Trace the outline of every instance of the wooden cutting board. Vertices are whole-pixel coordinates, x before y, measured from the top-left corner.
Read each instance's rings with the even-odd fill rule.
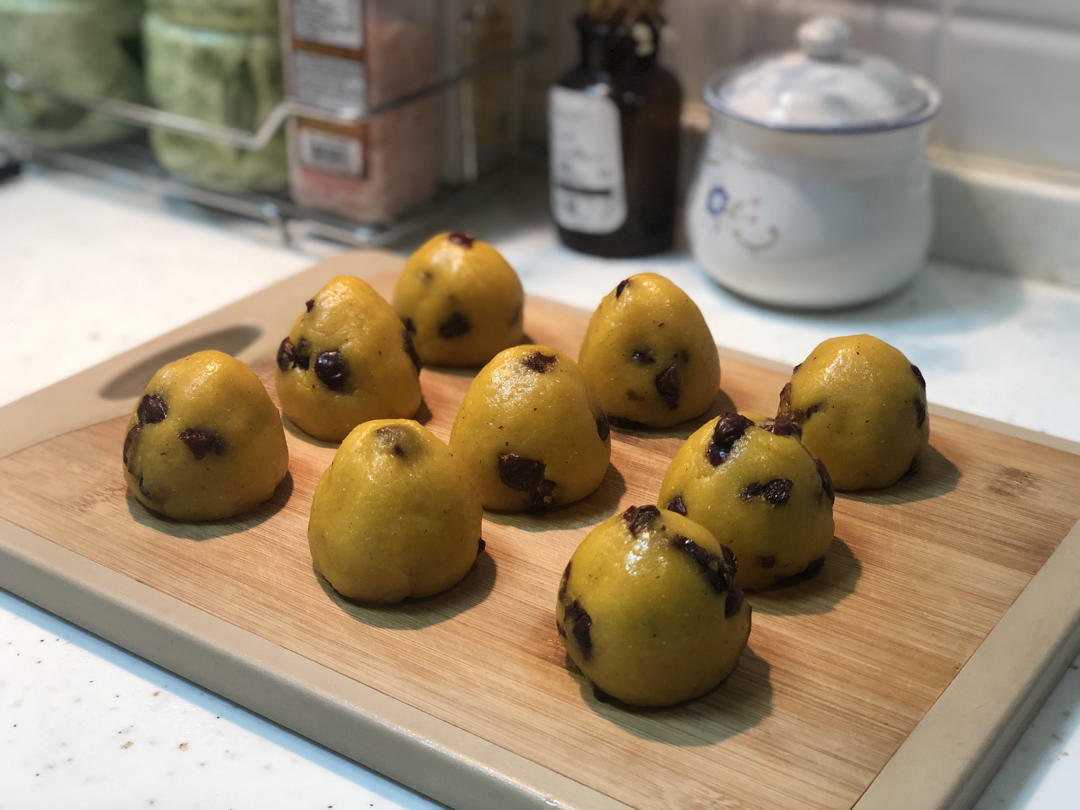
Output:
[[[667,461],[695,425],[664,434],[613,432],[612,465],[600,490],[585,501],[544,515],[485,516],[486,551],[462,585],[441,596],[385,609],[348,603],[337,597],[313,572],[305,537],[312,489],[336,449],[289,429],[290,477],[270,503],[240,520],[194,526],[160,520],[126,495],[120,458],[126,417],[152,372],[165,361],[213,345],[251,361],[270,391],[273,352],[307,299],[331,276],[346,271],[369,278],[388,296],[400,258],[368,251],[338,257],[131,352],[0,410],[0,585],[217,692],[413,787],[455,806],[848,807],[927,807],[969,803],[1077,649],[1080,567],[1080,456],[1077,447],[932,407],[931,450],[918,472],[885,491],[837,497],[835,542],[819,577],[750,598],[755,614],[748,650],[730,681],[705,698],[669,710],[633,711],[600,702],[566,660],[552,620],[560,572],[590,526],[629,505],[654,502]],[[722,351],[722,393],[741,410],[773,412],[788,369]],[[589,313],[531,299],[525,315],[529,337],[576,355]],[[444,440],[471,377],[467,373],[423,370],[427,425]]]

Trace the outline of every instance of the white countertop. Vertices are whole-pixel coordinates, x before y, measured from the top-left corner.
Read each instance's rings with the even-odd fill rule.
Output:
[[[0,593],[0,808],[276,808],[430,807],[432,802],[76,628],[5,592]],[[867,330],[898,346],[924,371],[932,402],[1080,442],[1080,361],[1080,290],[932,262],[911,286],[889,300],[871,306],[828,314],[801,314],[762,309],[730,295],[705,278],[684,252],[635,261],[600,261],[561,249],[547,223],[542,193],[505,193],[500,207],[461,212],[451,224],[493,242],[519,271],[527,291],[590,309],[621,277],[647,269],[668,275],[697,301],[720,345],[793,364],[825,337]],[[0,314],[8,338],[0,359],[0,404],[12,401],[311,265],[313,256],[261,241],[249,226],[149,200],[82,178],[36,171],[0,187],[0,278],[4,283]],[[1080,671],[1075,661],[977,804],[978,808],[1075,808],[1080,786],[1080,718]]]

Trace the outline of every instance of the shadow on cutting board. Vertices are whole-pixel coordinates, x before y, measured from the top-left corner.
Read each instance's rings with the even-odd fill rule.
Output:
[[[480,604],[492,591],[496,577],[496,564],[487,551],[481,550],[473,566],[463,580],[443,593],[420,599],[408,599],[399,603],[386,605],[367,603],[346,598],[340,595],[321,574],[313,568],[317,581],[327,596],[340,610],[359,622],[375,627],[400,630],[421,629],[452,618]]]
[[[835,536],[820,572],[814,575],[797,575],[775,586],[746,594],[755,612],[769,615],[796,615],[829,613],[841,601],[854,592],[862,571],[861,564],[847,544]]]
[[[293,482],[291,473],[287,473],[285,477],[268,500],[245,513],[236,517],[218,521],[194,522],[175,521],[150,510],[140,502],[128,491],[126,495],[127,506],[133,520],[139,523],[176,538],[197,541],[214,539],[244,532],[272,517],[284,507],[292,494]]]
[[[929,446],[907,473],[894,484],[883,489],[852,492],[838,491],[836,496],[864,503],[883,504],[899,504],[920,501],[944,495],[955,490],[962,475],[958,467],[933,446]]]
[[[726,681],[705,696],[672,707],[662,708],[640,708],[597,697],[592,686],[568,660],[568,666],[580,684],[583,699],[596,714],[637,737],[667,745],[692,747],[712,745],[735,736],[757,725],[772,713],[772,689],[769,664],[748,646],[742,654],[736,668]]]

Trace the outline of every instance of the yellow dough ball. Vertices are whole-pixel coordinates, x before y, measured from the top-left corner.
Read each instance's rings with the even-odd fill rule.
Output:
[[[153,376],[130,418],[123,448],[123,459],[128,490],[145,506],[174,519],[188,521],[217,520],[238,515],[269,499],[288,471],[288,451],[280,415],[256,374],[240,360],[218,351],[201,351],[163,366]]]
[[[342,439],[357,425],[370,419],[412,417],[421,403],[419,364],[410,337],[388,303],[362,279],[340,275],[329,282],[309,302],[278,349],[275,385],[284,413],[305,432],[318,439],[335,442]]]
[[[412,334],[419,357],[426,364],[473,367],[483,365],[498,352],[523,341],[523,288],[515,271],[491,245],[462,233],[441,233],[430,239],[409,258],[393,292],[393,307]]]
[[[626,278],[604,297],[592,316],[579,354],[579,363],[592,384],[603,409],[613,423],[634,423],[654,427],[668,427],[704,413],[710,406],[719,391],[720,368],[717,350],[709,329],[698,307],[679,287],[665,277],[652,273],[643,273]]]
[[[768,421],[759,426],[745,416],[729,412],[708,422],[688,438],[673,457],[661,485],[658,503],[703,525],[736,554],[740,564],[736,582],[746,589],[762,588],[799,573],[813,574],[821,566],[834,536],[833,489],[827,472],[799,440],[797,427],[785,421]]]
[[[886,487],[896,482],[910,469],[928,445],[930,430],[924,378],[918,368],[893,346],[873,336],[863,334],[824,340],[795,370],[780,396],[778,416],[801,426],[803,443],[826,465],[837,490],[857,490]]]
[[[641,706],[668,706],[698,697],[718,686],[733,671],[751,633],[751,611],[734,579],[736,559],[710,532],[687,518],[652,506],[632,507],[594,527],[577,548],[563,574],[556,606],[556,625],[567,652],[579,669],[603,693],[629,704]]]
[[[483,505],[492,510],[517,511],[548,507],[580,500],[599,488],[610,459],[609,425],[578,365],[565,353],[544,345],[523,345],[502,351],[477,374],[467,392],[454,422],[449,443],[452,454],[463,461],[479,484]]]
[[[449,589],[467,575],[483,545],[480,535],[483,512],[479,498],[463,465],[451,457],[446,446],[427,429],[410,420],[373,420],[356,427],[342,443],[314,491],[308,527],[309,546],[316,570],[344,597],[379,603],[394,603],[409,597],[426,597]]]

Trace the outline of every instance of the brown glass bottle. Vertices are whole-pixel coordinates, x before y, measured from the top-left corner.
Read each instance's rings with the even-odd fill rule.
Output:
[[[551,199],[553,216],[562,242],[577,251],[608,257],[629,257],[661,252],[672,245],[675,224],[681,91],[677,78],[658,64],[658,30],[649,22],[620,26],[597,22],[584,15],[577,19],[581,48],[580,64],[553,86],[549,99]]]

